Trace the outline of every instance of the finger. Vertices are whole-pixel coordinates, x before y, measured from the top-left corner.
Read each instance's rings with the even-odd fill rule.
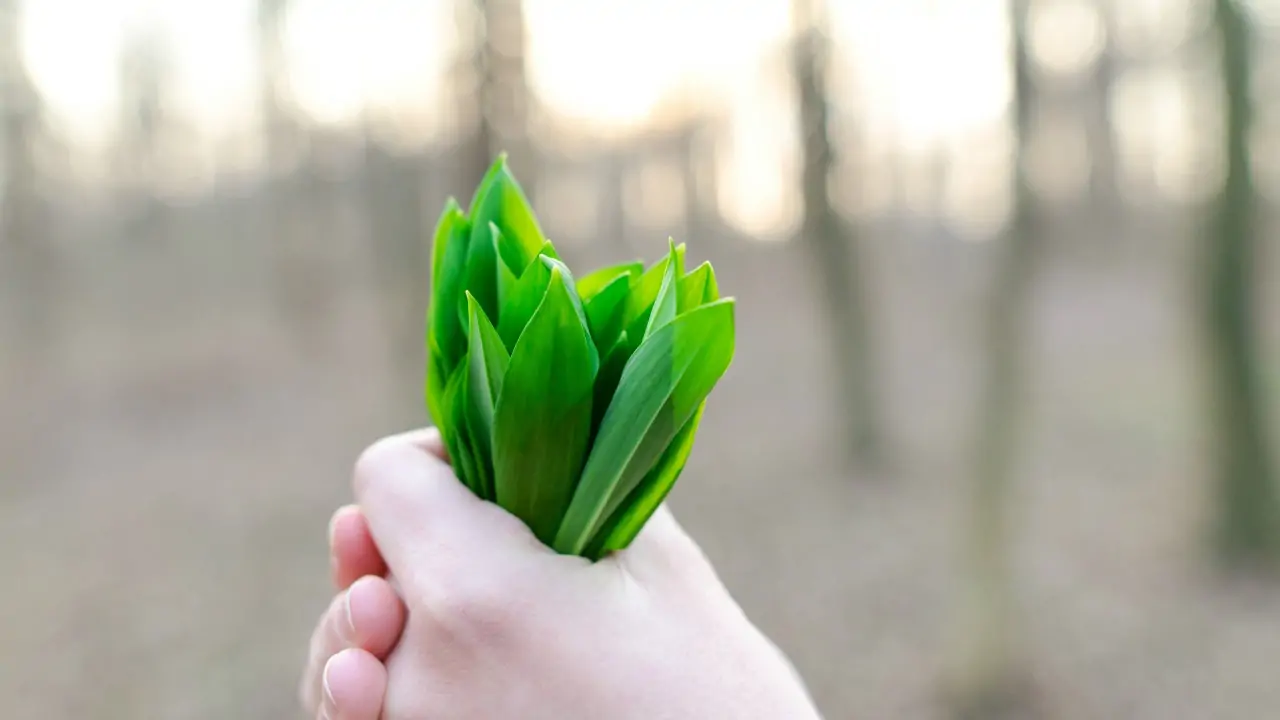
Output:
[[[352,585],[348,593],[347,605],[351,631],[350,646],[363,649],[380,659],[385,659],[394,648],[403,632],[406,624],[406,608],[394,587],[384,577],[366,576]]]
[[[351,588],[335,597],[313,635],[308,663],[300,692],[304,706],[314,713],[322,698],[322,670],[330,658],[345,649],[361,649],[380,659],[385,658],[395,646],[404,630],[406,618],[404,604],[386,579],[368,576],[352,584]]]
[[[484,502],[460,483],[450,467],[430,450],[440,444],[438,432],[430,430],[385,438],[367,449],[357,462],[354,481],[356,496],[370,531],[389,568],[405,586],[420,586],[442,566],[456,567],[465,558],[545,550],[524,524],[492,503]]]
[[[332,656],[327,662],[323,670],[321,706],[316,716],[322,720],[379,720],[387,684],[387,672],[385,666],[371,654],[358,649],[349,649]]]
[[[299,689],[299,699],[309,715],[315,715],[319,709],[322,695],[321,690],[321,673],[329,658],[344,647],[345,643],[336,626],[345,621],[334,619],[345,617],[345,601],[346,593],[342,592],[335,596],[321,618],[312,634],[307,661]]]
[[[369,531],[367,523],[358,506],[350,505],[339,509],[334,515],[330,524],[330,549],[334,583],[339,590],[345,589],[358,579],[365,576],[384,576],[387,572],[387,567]]]

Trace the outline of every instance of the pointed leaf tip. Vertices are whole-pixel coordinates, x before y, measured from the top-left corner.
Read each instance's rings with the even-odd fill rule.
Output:
[[[504,161],[496,161],[478,189],[471,210],[471,223],[487,228],[490,222],[496,224],[503,234],[504,241],[498,250],[512,270],[525,267],[541,252],[547,241],[533,210],[519,183]]]
[[[544,543],[550,544],[574,492],[585,458],[590,430],[595,373],[591,360],[593,349],[575,311],[567,283],[558,268],[551,268],[545,297],[514,346],[493,420],[496,502],[523,520]]]
[[[556,535],[554,549],[565,554],[582,554],[598,531],[637,488],[726,371],[734,353],[733,302],[719,301],[696,309],[669,322],[644,341],[628,361],[594,441],[573,500]]]
[[[668,262],[665,269],[660,287],[650,312],[647,325],[644,332],[644,339],[652,336],[654,332],[676,318],[678,307],[678,281],[679,275],[678,262],[674,243],[672,243]]]
[[[508,354],[491,322],[477,300],[468,292],[469,341],[467,370],[469,374],[465,389],[467,393],[466,422],[472,447],[476,455],[473,484],[481,498],[490,499],[494,496],[493,443],[493,430],[495,406],[501,393],[509,362]]]

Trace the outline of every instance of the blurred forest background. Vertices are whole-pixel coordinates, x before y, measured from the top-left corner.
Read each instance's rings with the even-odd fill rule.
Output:
[[[329,512],[349,497],[348,471],[359,449],[379,436],[427,422],[421,396],[430,232],[447,194],[465,199],[495,154],[505,149],[551,236],[574,267],[660,255],[670,234],[716,265],[724,289],[740,298],[738,359],[709,404],[698,447],[672,502],[752,617],[793,657],[828,718],[1271,718],[1280,713],[1280,509],[1276,489],[1280,371],[1280,257],[1274,252],[1280,197],[1280,3],[1273,0],[367,0],[0,0],[0,576],[0,691],[7,718],[294,718],[294,691],[307,635],[328,594],[324,534]]]

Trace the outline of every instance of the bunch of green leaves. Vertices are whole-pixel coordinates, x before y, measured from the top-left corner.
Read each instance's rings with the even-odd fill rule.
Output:
[[[594,558],[627,547],[661,503],[681,473],[690,454],[707,396],[728,368],[734,352],[734,300],[720,297],[714,271],[708,262],[685,272],[685,246],[670,242],[667,256],[648,267],[638,261],[599,269],[576,280],[547,239],[502,154],[481,181],[466,213],[453,198],[447,202],[434,236],[428,332],[427,406],[441,432],[457,475],[477,496],[496,503],[524,521],[539,539],[558,552]]]

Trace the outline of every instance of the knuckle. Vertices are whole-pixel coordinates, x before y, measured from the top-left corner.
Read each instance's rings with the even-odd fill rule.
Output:
[[[378,478],[387,474],[398,458],[403,456],[403,450],[395,438],[384,438],[374,442],[360,453],[354,465],[353,480],[353,487],[358,496],[368,491]]]

